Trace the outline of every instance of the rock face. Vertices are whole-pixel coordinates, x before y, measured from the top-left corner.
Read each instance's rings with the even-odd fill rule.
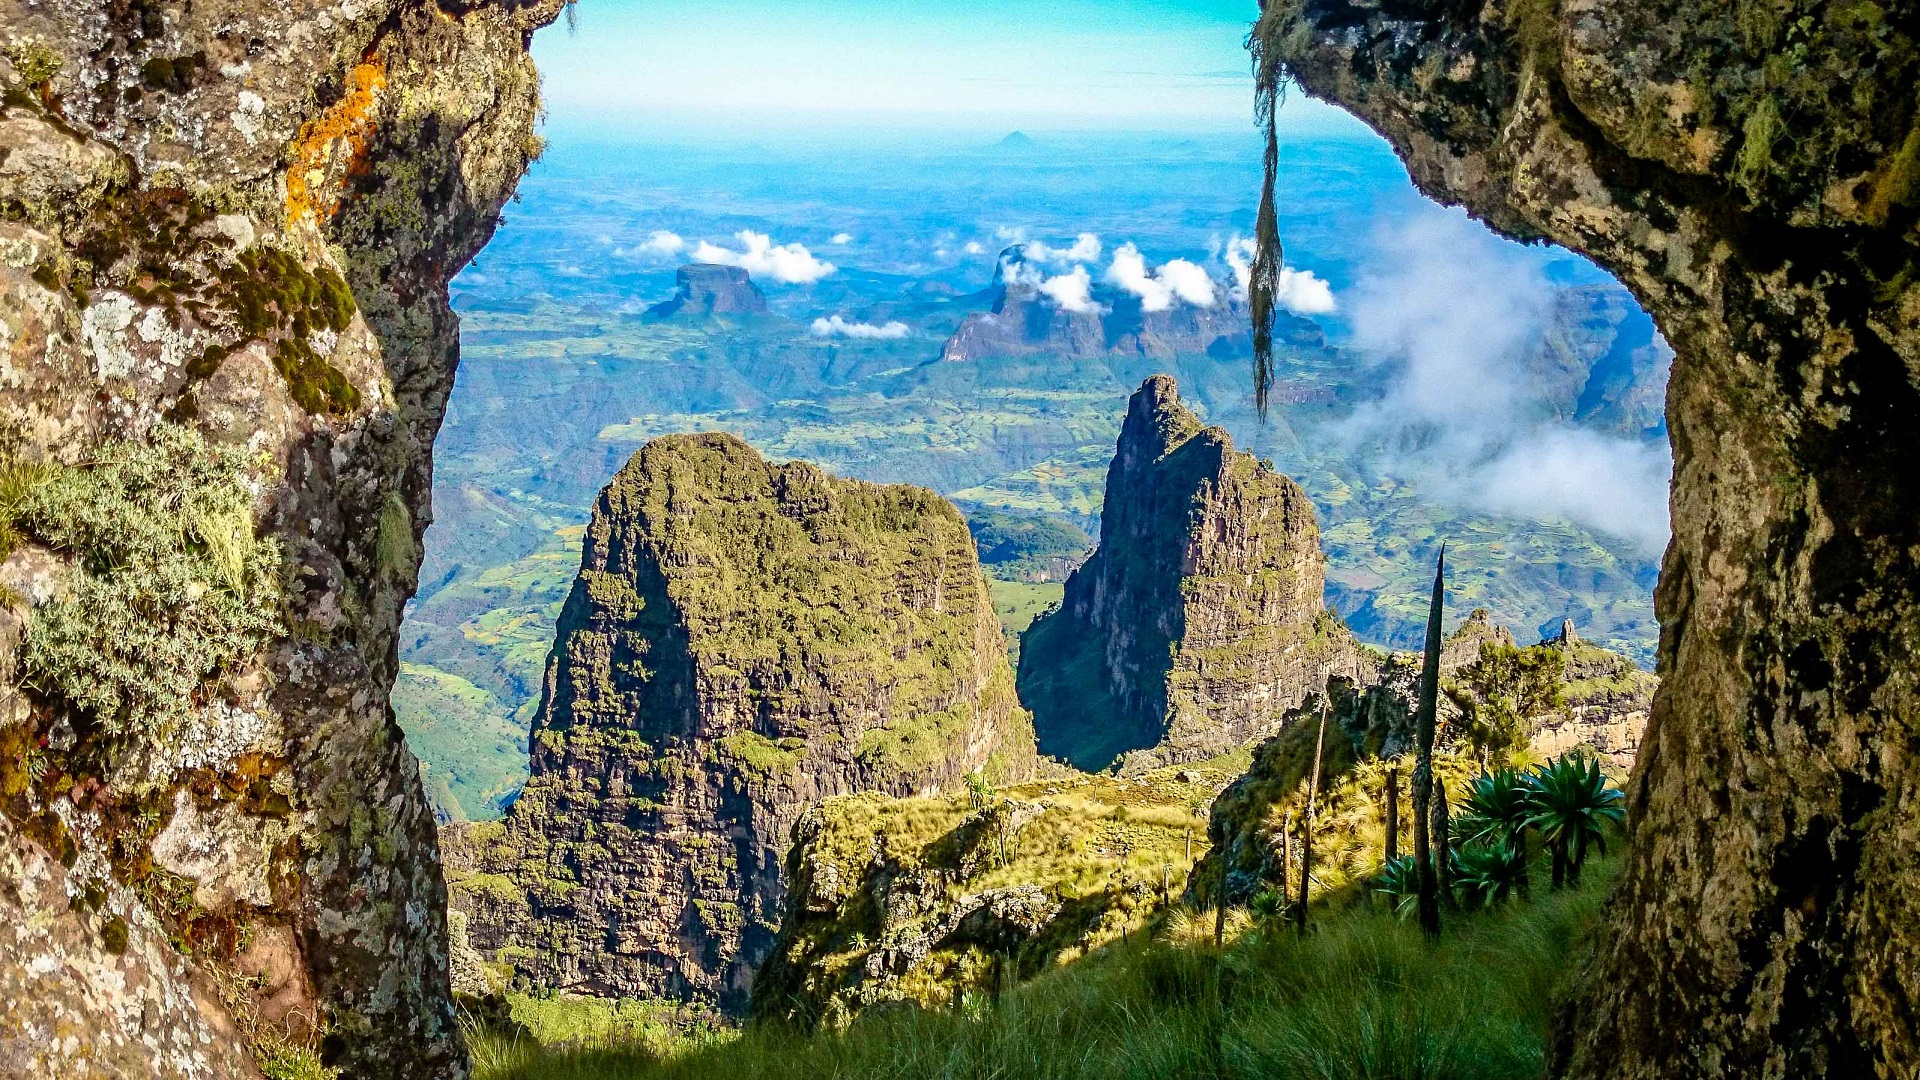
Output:
[[[683,266],[676,273],[677,293],[673,298],[648,309],[648,316],[665,317],[683,314],[699,317],[734,314],[764,314],[768,310],[765,296],[744,268],[722,265],[697,263]]]
[[[585,540],[581,572],[561,616],[532,740],[531,780],[504,822],[475,830],[474,874],[456,878],[456,903],[469,910],[472,943],[534,984],[611,996],[677,996],[743,1009],[755,969],[770,951],[785,901],[784,863],[792,824],[807,807],[831,795],[869,790],[903,795],[956,785],[968,771],[1018,778],[1035,763],[1030,719],[1016,702],[1002,640],[971,540],[958,510],[926,489],[839,480],[808,464],[771,464],[731,435],[663,437],[644,446],[602,493]]]
[[[1179,401],[1173,379],[1154,375],[1133,395],[1108,475],[1099,549],[1068,579],[1060,608],[1036,620],[1023,639],[1019,682],[1022,699],[1034,712],[1041,750],[1087,769],[1101,769],[1129,751],[1128,769],[1194,760],[1224,751],[1268,730],[1331,672],[1359,675],[1367,665],[1356,644],[1322,601],[1324,563],[1313,506],[1301,487],[1251,455],[1234,450],[1224,430],[1204,427]]]
[[[254,1024],[313,1044],[350,1075],[461,1076],[466,1064],[447,993],[444,890],[417,767],[387,709],[398,623],[414,582],[430,484],[430,447],[454,372],[458,334],[445,283],[489,237],[501,206],[536,150],[537,78],[525,51],[529,34],[560,11],[560,0],[458,6],[399,0],[260,5],[4,0],[0,15],[0,336],[7,342],[0,398],[7,495],[0,664],[37,689],[11,695],[0,718],[0,906],[26,904],[31,915],[0,954],[0,1059],[23,1052],[25,1075],[213,1076],[245,1071]],[[98,898],[71,916],[46,890]],[[235,999],[202,991],[214,967]],[[195,961],[168,953],[168,938],[193,944]]]
[[[1666,411],[1675,454],[1674,533],[1659,588],[1661,690],[1629,793],[1633,842],[1594,967],[1563,1014],[1552,1072],[1572,1077],[1912,1076],[1920,1065],[1920,843],[1912,812],[1920,766],[1910,749],[1920,724],[1920,425],[1920,309],[1916,11],[1907,1],[1851,10],[1804,2],[1771,7],[1675,0],[1361,7],[1339,0],[1288,0],[1268,5],[1258,32],[1269,70],[1355,111],[1394,144],[1418,185],[1516,237],[1553,239],[1596,259],[1638,296],[1675,350]]]
[[[1004,251],[989,294],[992,310],[968,315],[943,348],[942,361],[963,362],[984,358],[1040,354],[1079,359],[1121,354],[1166,361],[1182,355],[1207,355],[1224,359],[1252,355],[1251,324],[1245,302],[1223,284],[1216,289],[1216,301],[1208,307],[1180,301],[1160,311],[1147,311],[1138,296],[1094,282],[1089,288],[1089,302],[1081,311],[1065,308],[1038,288],[1043,272],[1028,261],[1021,246]],[[1319,350],[1325,346],[1324,333],[1314,321],[1282,313],[1275,329],[1276,342]]]

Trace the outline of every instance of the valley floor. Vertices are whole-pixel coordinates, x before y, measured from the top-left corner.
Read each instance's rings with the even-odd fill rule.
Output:
[[[477,1080],[769,1080],[773,1078],[1087,1080],[1186,1078],[1498,1080],[1539,1076],[1544,1066],[1550,1005],[1582,966],[1578,953],[1611,880],[1610,864],[1590,869],[1583,887],[1452,919],[1442,940],[1430,947],[1415,926],[1386,913],[1382,901],[1333,900],[1306,935],[1234,914],[1224,950],[1213,949],[1213,914],[1174,910],[1150,938],[1145,933],[1024,983],[1010,986],[994,1000],[968,997],[958,1009],[886,1008],[865,1012],[845,1031],[803,1035],[770,1026],[673,1028],[666,1013],[580,1000],[515,998],[513,1012],[523,1031],[481,1026],[470,1031]]]

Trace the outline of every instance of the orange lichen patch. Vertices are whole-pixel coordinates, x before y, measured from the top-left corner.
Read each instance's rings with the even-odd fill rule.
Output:
[[[374,129],[373,110],[388,81],[382,58],[374,54],[353,68],[348,77],[348,91],[342,99],[303,126],[294,143],[294,159],[286,177],[286,205],[288,228],[296,228],[304,217],[320,222],[339,213],[341,198],[337,189],[329,193],[332,169],[343,150],[346,158],[344,176],[362,175],[369,169],[368,145]]]

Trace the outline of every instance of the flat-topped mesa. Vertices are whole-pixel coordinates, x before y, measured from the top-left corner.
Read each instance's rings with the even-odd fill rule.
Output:
[[[1322,602],[1324,565],[1314,507],[1301,487],[1250,454],[1234,450],[1224,430],[1205,427],[1179,400],[1173,379],[1154,375],[1133,395],[1108,476],[1099,549],[1068,580],[1060,609],[1037,620],[1024,638],[1019,684],[1023,701],[1033,710],[1042,751],[1096,770],[1125,754],[1129,770],[1207,757],[1266,732],[1333,672],[1363,678],[1370,668],[1356,642]]]
[[[662,318],[683,314],[696,317],[738,314],[764,314],[769,310],[764,294],[744,268],[710,263],[694,263],[680,267],[676,275],[677,292],[674,297],[648,309],[647,315]]]
[[[531,743],[531,779],[504,823],[473,829],[474,868],[454,875],[455,903],[469,912],[473,945],[536,984],[609,996],[676,997],[743,1009],[755,969],[771,949],[785,899],[784,865],[791,827],[804,809],[831,795],[868,790],[904,796],[953,786],[974,769],[994,778],[1018,778],[1035,764],[1030,720],[1017,704],[1003,643],[970,536],[959,512],[929,490],[839,479],[804,463],[771,464],[731,435],[663,437],[645,445],[602,492],[586,536],[580,574],[561,616]]]

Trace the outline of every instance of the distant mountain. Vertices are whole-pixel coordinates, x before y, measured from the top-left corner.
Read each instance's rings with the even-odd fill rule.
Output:
[[[1042,276],[1018,244],[1003,251],[994,281],[984,295],[991,310],[971,314],[947,341],[940,359],[950,362],[976,361],[983,358],[1040,354],[1076,359],[1121,355],[1165,362],[1184,355],[1204,355],[1220,360],[1252,357],[1251,318],[1244,300],[1220,282],[1212,306],[1177,301],[1161,311],[1148,311],[1138,295],[1100,283],[1090,285],[1090,303],[1080,311],[1064,307],[1034,282]],[[1277,318],[1276,339],[1280,344],[1318,350],[1325,347],[1325,335],[1317,322],[1283,313]]]
[[[1001,149],[1014,150],[1025,150],[1037,148],[1040,144],[1022,132],[1015,131],[1005,136],[996,146]]]
[[[696,263],[682,266],[676,274],[677,293],[673,298],[648,309],[648,316],[662,318],[682,314],[705,316],[729,314],[765,314],[768,309],[765,296],[746,270],[738,267],[707,263]]]

